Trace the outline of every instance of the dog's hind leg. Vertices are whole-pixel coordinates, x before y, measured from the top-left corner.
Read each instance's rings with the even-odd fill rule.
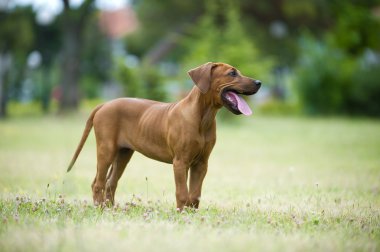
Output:
[[[123,149],[119,149],[113,162],[111,170],[107,178],[106,189],[106,201],[109,201],[113,206],[114,202],[115,192],[117,187],[118,181],[121,177],[124,171],[134,152],[134,151],[130,149],[122,148]]]
[[[97,171],[96,176],[92,184],[93,198],[95,206],[96,205],[102,204],[104,202],[104,198],[106,179],[108,170],[115,157],[116,151],[112,144],[106,143],[101,143],[103,144],[98,144],[97,149]]]

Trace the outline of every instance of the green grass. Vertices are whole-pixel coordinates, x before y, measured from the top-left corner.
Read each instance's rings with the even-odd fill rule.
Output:
[[[95,175],[95,140],[91,134],[73,170],[68,175],[65,171],[82,133],[86,116],[73,116],[65,118],[45,117],[14,118],[0,123],[0,251],[217,251],[380,251],[380,121],[365,119],[331,118],[237,117],[228,124],[218,124],[218,140],[209,162],[209,171],[205,181],[200,209],[196,211],[188,210],[178,214],[175,209],[174,184],[171,166],[135,154],[120,182],[116,196],[117,206],[104,209],[92,206],[90,185]]]

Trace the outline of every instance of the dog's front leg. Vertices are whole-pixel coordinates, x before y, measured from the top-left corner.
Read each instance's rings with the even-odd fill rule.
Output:
[[[178,208],[181,212],[183,208],[189,201],[187,183],[187,177],[189,165],[185,162],[181,160],[175,159],[173,163],[174,175],[176,188],[176,192],[177,210]]]
[[[200,162],[194,165],[190,168],[190,183],[189,190],[190,188],[189,197],[189,201],[187,204],[187,206],[198,208],[199,206],[200,199],[201,195],[202,185],[204,179],[207,172],[207,168],[208,166],[207,161],[203,161],[205,162]]]

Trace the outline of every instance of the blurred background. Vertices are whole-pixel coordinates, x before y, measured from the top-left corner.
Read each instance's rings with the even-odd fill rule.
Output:
[[[265,114],[352,115],[380,117],[380,0],[255,0],[194,0],[190,1],[122,0],[113,1],[101,0],[0,0],[0,117],[6,117],[75,111],[83,106],[122,96],[140,97],[171,102],[182,97],[193,85],[186,71],[208,61],[221,61],[234,65],[246,75],[262,80],[264,84],[260,92],[253,98],[259,112]]]

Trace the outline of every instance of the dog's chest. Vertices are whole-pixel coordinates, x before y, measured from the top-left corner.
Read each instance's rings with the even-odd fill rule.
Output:
[[[197,150],[198,154],[199,153],[209,154],[212,150],[214,146],[216,141],[216,137],[215,130],[209,130],[200,133],[197,138],[196,144],[194,146]]]

